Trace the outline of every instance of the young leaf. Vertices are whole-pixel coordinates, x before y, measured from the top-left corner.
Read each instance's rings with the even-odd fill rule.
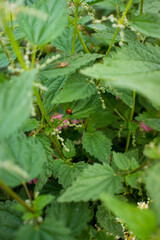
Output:
[[[110,210],[117,216],[124,220],[130,230],[140,239],[145,240],[149,239],[150,235],[155,231],[156,227],[156,218],[153,212],[152,211],[147,209],[145,210],[138,209],[137,207],[133,205],[129,205],[129,204],[116,199],[113,197],[107,194],[103,194],[101,197],[101,199],[106,207]]]
[[[28,138],[24,136],[26,135],[20,134],[19,134],[3,140],[4,141],[0,143],[0,178],[2,178],[5,183],[10,186],[13,187],[20,185],[24,181],[28,181],[33,179],[37,177],[40,172],[42,171],[42,167],[44,164],[44,152],[40,144],[36,143],[34,138]]]
[[[125,154],[113,152],[113,158],[114,162],[118,168],[122,170],[126,170],[130,168],[131,167],[131,163],[130,160]]]
[[[89,208],[89,204],[80,202],[78,203],[58,203],[55,201],[53,201],[50,208],[48,206],[47,213],[52,216],[58,221],[62,221],[66,227],[70,229],[73,236],[75,236],[77,235],[86,227],[87,223],[88,222],[89,222],[92,216],[91,211]]]
[[[31,105],[32,83],[33,79],[34,80],[36,71],[30,71],[32,72],[27,71],[27,72],[22,73],[20,77],[14,77],[13,76],[12,81],[8,82],[8,81],[1,84],[0,85],[0,139],[1,139],[10,135],[16,131],[23,123],[29,116],[31,111]]]
[[[96,158],[100,161],[105,163],[109,163],[110,159],[111,149],[111,144],[112,146],[111,140],[106,137],[102,132],[98,131],[94,132],[90,132],[92,133],[86,132],[84,133],[82,139],[82,143],[84,148],[90,155],[95,157]]]
[[[56,37],[62,33],[67,23],[67,4],[65,0],[50,0],[44,1],[46,0],[39,0],[41,1],[36,1],[32,6],[32,8],[23,8],[23,11],[20,12],[18,19],[19,26],[21,30],[24,34],[27,40],[31,42],[33,44],[38,46],[41,45],[45,44],[55,39],[56,39]]]
[[[122,178],[114,173],[113,169],[108,165],[104,165],[98,164],[97,163],[93,165],[90,165],[86,168],[84,170],[80,176],[73,182],[72,186],[67,189],[62,195],[59,199],[59,202],[67,202],[76,201],[74,202],[80,201],[97,200],[102,193],[104,192],[113,193],[117,193],[121,191],[122,190],[122,186],[121,181],[122,183]]]
[[[59,159],[58,159],[54,161],[53,175],[54,173],[55,178],[58,178],[58,182],[65,188],[69,187],[75,179],[79,176],[86,166],[87,165],[83,162],[73,163],[75,164],[70,165],[66,163],[63,160]]]
[[[23,124],[20,129],[20,131],[24,132],[28,132],[35,129],[35,127],[36,129],[38,125],[38,121],[34,118],[29,118],[31,119],[26,120]]]
[[[67,139],[65,143],[65,146],[68,147],[66,148],[70,150],[68,151],[70,152],[66,151],[67,150],[63,148],[63,150],[62,150],[65,157],[68,158],[73,158],[76,154],[75,147],[71,140],[69,139]]]

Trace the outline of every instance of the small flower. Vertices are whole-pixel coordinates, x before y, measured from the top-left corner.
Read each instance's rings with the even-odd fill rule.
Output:
[[[148,132],[150,132],[154,130],[145,124],[146,123],[140,122],[140,129],[143,129],[143,131]]]
[[[38,180],[37,178],[35,179],[34,179],[30,181],[27,182],[31,184],[33,184],[31,183],[36,184]]]

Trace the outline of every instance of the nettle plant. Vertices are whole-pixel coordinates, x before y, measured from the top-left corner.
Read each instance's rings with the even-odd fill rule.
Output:
[[[160,239],[160,208],[159,204],[160,192],[160,78],[160,0],[53,0],[0,0],[0,180],[0,240],[77,240],[148,239]]]

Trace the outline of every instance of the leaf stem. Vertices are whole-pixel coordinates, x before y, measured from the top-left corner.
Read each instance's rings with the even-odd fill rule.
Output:
[[[3,182],[1,178],[0,181],[0,185],[8,194],[19,202],[22,206],[26,208],[29,212],[34,213],[34,210],[23,201],[16,193]]]
[[[73,37],[72,44],[72,54],[74,54],[75,50],[76,37],[77,31],[78,17],[78,13],[79,5],[77,4],[75,4],[75,12],[74,27]]]
[[[11,27],[12,31],[14,31],[13,18],[12,12],[10,12],[10,17]]]
[[[22,184],[26,193],[27,196],[30,201],[32,208],[33,206],[33,202],[28,188],[25,182],[22,183]]]
[[[143,12],[143,2],[145,1],[141,0],[140,7],[140,16]]]
[[[119,175],[125,176],[136,173],[137,172],[142,169],[147,165],[148,165],[148,161],[147,161],[142,164],[137,168],[133,170],[128,173],[122,173]]]
[[[129,0],[129,1],[123,14],[121,18],[118,22],[119,24],[123,24],[123,22],[126,16],[131,5],[133,0]],[[121,27],[117,27],[114,34],[111,42],[108,49],[106,54],[106,58],[107,58],[109,54],[114,42],[120,28]]]
[[[32,55],[31,64],[31,69],[35,68],[34,67],[36,58],[37,46],[34,46]]]
[[[123,121],[127,121],[125,119],[121,114],[115,107],[114,110]]]
[[[0,38],[0,44],[9,61],[13,66],[14,64],[14,62],[12,58],[10,53],[6,47],[3,43],[3,42]]]
[[[131,112],[130,118],[130,122],[134,121],[133,120],[134,113],[135,109],[135,103],[136,93],[137,92],[133,91],[133,106]],[[126,145],[125,152],[127,152],[129,147],[131,135],[130,130],[128,133]]]

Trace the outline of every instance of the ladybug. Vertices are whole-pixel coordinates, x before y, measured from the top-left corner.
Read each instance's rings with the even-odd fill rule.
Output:
[[[71,115],[72,113],[72,111],[69,107],[67,110],[67,114]]]

